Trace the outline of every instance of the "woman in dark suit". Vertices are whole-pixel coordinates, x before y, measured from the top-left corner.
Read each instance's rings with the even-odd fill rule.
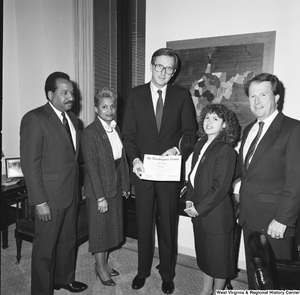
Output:
[[[85,128],[82,135],[82,148],[85,164],[86,172],[84,186],[84,192],[87,202],[87,207],[89,231],[89,251],[95,256],[95,272],[103,284],[107,286],[114,286],[115,282],[110,277],[120,274],[108,265],[108,251],[113,248],[118,246],[123,240],[123,214],[122,197],[129,189],[129,176],[128,167],[122,143],[119,129],[116,125],[114,119],[116,111],[116,106],[115,102],[117,97],[113,90],[106,88],[102,88],[96,93],[95,100],[95,110],[98,115],[93,123]]]
[[[239,137],[239,125],[235,115],[223,105],[217,104],[212,104],[204,108],[200,116],[199,129],[200,140],[195,145],[192,163],[192,169],[189,175],[188,188],[186,200],[186,212],[192,219],[193,224],[197,262],[198,266],[203,272],[203,288],[200,294],[208,294],[224,288],[226,278],[231,277],[234,273],[233,240],[234,218],[233,207],[229,193],[233,178],[236,161],[236,153],[233,146],[235,145]]]

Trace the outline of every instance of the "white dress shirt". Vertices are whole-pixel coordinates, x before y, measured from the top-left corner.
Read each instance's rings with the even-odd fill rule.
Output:
[[[150,85],[152,100],[154,111],[155,115],[156,113],[156,107],[159,95],[158,95],[157,91],[160,90],[162,91],[162,96],[163,104],[164,106],[165,100],[167,86],[166,84],[163,88],[159,89],[151,82]]]
[[[76,150],[76,131],[67,113],[68,112],[65,112],[66,116],[65,116],[69,124],[72,138],[73,145],[74,147],[75,152]],[[62,112],[55,108],[49,100],[49,103],[52,108],[62,123],[63,125],[63,118],[61,112],[62,114]]]
[[[252,127],[248,134],[247,138],[244,145],[243,152],[243,159],[244,161],[248,151],[248,150],[253,140],[257,134],[258,133],[259,125],[260,120],[257,120],[257,121]],[[278,114],[279,113],[278,110],[275,110],[269,117],[262,121],[264,124],[263,128],[262,133],[258,141],[253,154],[254,155],[256,149],[259,143],[267,131],[273,121]],[[252,158],[252,156],[249,160],[250,163]]]

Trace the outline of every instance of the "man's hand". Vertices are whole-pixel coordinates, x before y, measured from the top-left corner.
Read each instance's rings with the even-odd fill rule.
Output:
[[[162,154],[163,158],[165,156],[177,155],[178,154],[178,150],[174,147],[170,149],[169,149]]]
[[[39,219],[42,221],[46,222],[51,220],[52,219],[51,214],[50,208],[47,202],[43,204],[39,205],[36,206],[36,211]]]
[[[199,215],[194,206],[193,202],[189,201],[187,201],[186,204],[186,209],[183,210],[187,213],[187,215],[191,217],[195,217]]]
[[[133,162],[133,171],[137,176],[137,177],[141,178],[142,173],[145,173],[145,171],[142,161],[139,159],[135,159]]]
[[[286,225],[282,224],[277,221],[273,219],[269,225],[267,233],[269,235],[273,238],[279,239],[283,239],[284,238],[284,234],[287,227]]]

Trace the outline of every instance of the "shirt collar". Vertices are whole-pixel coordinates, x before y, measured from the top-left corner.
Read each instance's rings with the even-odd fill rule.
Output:
[[[152,94],[157,94],[157,91],[160,90],[162,91],[162,97],[164,98],[166,93],[167,85],[166,85],[162,88],[160,89],[155,86],[151,80],[150,85],[150,87]]]
[[[61,116],[62,112],[63,111],[60,111],[55,107],[54,106],[49,100],[48,102],[49,104],[57,115],[62,122],[62,114]],[[64,112],[66,113],[66,117],[67,115],[68,117],[67,112]]]
[[[110,125],[109,125],[103,120],[98,116],[99,119],[103,126],[106,131],[112,131],[112,128],[113,130],[116,126],[117,125],[115,121],[113,120],[112,120]]]
[[[259,122],[264,122],[265,126],[267,126],[271,125],[271,124],[277,115],[278,115],[279,111],[276,109],[269,117],[262,121],[261,120],[257,120],[257,124]]]

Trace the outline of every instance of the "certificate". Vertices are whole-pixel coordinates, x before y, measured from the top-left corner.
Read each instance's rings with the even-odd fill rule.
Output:
[[[141,179],[147,180],[158,181],[180,181],[181,171],[181,155],[175,156],[164,156],[145,154],[144,159],[143,165],[146,173],[142,173]]]

